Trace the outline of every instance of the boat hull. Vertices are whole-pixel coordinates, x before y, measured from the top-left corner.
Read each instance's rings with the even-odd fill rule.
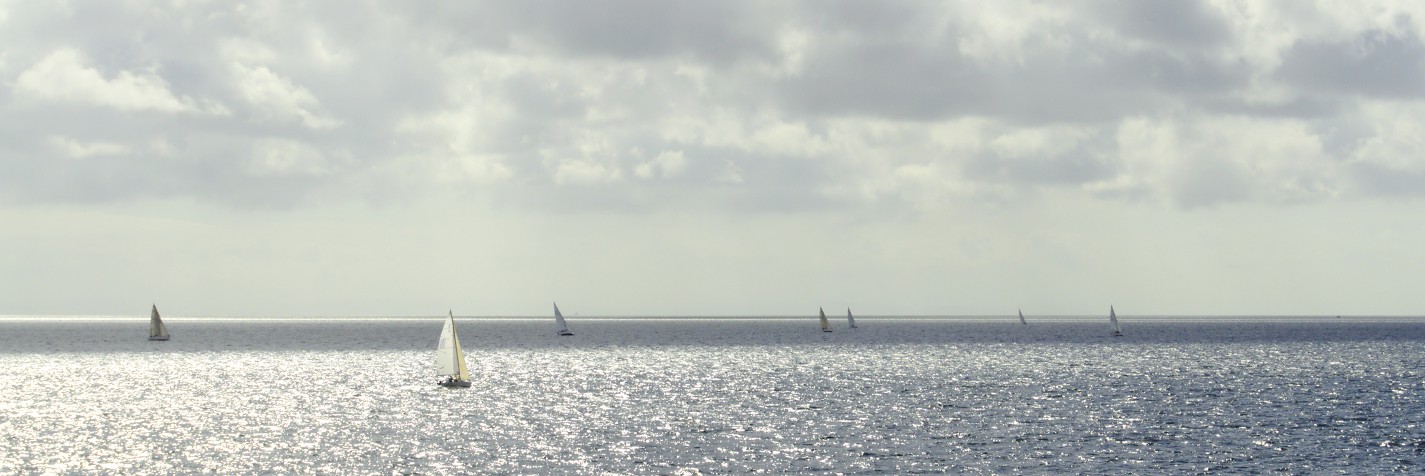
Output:
[[[453,380],[451,381],[446,381],[438,382],[438,385],[449,388],[467,388],[471,386],[471,381],[461,381]]]
[[[153,341],[168,341],[170,337],[162,336],[152,336],[148,338],[148,340]]]
[[[575,335],[571,332],[567,331],[562,331],[557,334],[560,336],[571,336]]]

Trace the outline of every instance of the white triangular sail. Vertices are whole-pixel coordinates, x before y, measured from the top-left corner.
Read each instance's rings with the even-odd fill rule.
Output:
[[[1022,325],[1027,325],[1027,323],[1021,309],[1018,312],[1019,321],[1020,321]]]
[[[1109,318],[1112,330],[1112,335],[1118,336],[1123,334],[1114,309],[1112,305],[1110,309],[1110,314]]]
[[[556,323],[558,336],[572,336],[573,334],[569,329],[565,320],[556,303],[554,305],[554,315]]]
[[[824,312],[824,309],[819,308],[820,314],[820,327],[823,332],[832,332],[831,326]]]
[[[453,318],[453,311],[448,313],[448,318],[442,329],[436,355],[437,375],[441,377],[447,377],[459,382],[467,382],[471,381],[469,372],[464,360]]]
[[[848,327],[851,328],[857,328],[855,320],[849,307],[847,311]]]
[[[169,340],[170,335],[157,310],[155,305],[151,308],[149,340],[164,341]]]

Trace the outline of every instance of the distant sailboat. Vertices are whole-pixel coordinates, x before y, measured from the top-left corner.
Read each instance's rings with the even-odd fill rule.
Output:
[[[1110,315],[1109,317],[1112,330],[1112,336],[1123,336],[1123,334],[1114,310],[1113,306],[1111,306],[1110,311]]]
[[[157,310],[154,304],[151,310],[149,341],[166,341],[170,339],[170,335]]]
[[[565,320],[555,302],[554,307],[554,315],[558,329],[557,334],[560,336],[572,336],[574,335],[569,329]]]
[[[471,377],[465,362],[460,345],[453,318],[453,312],[448,312],[448,319],[442,329],[436,355],[438,384],[447,387],[471,387]]]
[[[1021,309],[1021,310],[1018,310],[1018,314],[1019,320],[1020,321],[1022,325],[1027,325],[1027,323]]]
[[[854,318],[850,309],[848,308],[847,315],[849,329],[850,328],[854,329],[857,328]]]
[[[819,308],[820,314],[820,327],[823,332],[832,332],[831,326],[825,314],[823,309]]]

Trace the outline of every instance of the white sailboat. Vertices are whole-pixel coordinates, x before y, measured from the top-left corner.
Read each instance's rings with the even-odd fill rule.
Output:
[[[448,311],[448,318],[442,329],[436,353],[436,361],[438,384],[447,387],[471,387],[471,377],[465,362],[460,345],[453,318],[453,312]]]
[[[1123,336],[1123,334],[1114,310],[1112,305],[1110,309],[1110,314],[1109,318],[1112,330],[1111,336]]]
[[[824,309],[819,308],[820,314],[820,327],[823,332],[832,332],[831,326],[824,312]]]
[[[847,313],[848,327],[853,329],[857,328],[854,318],[850,309],[848,307]]]
[[[555,302],[554,304],[554,315],[558,329],[557,334],[560,336],[572,336],[574,335],[569,329],[565,320]]]
[[[155,305],[151,308],[150,325],[149,340],[154,341],[166,341],[170,339],[170,335],[157,310]]]
[[[1026,321],[1021,308],[1018,312],[1019,321],[1020,321],[1022,325],[1027,325],[1027,321]]]

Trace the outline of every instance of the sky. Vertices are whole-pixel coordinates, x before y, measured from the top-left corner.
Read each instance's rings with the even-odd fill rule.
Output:
[[[1311,315],[1425,315],[1425,3],[1417,1],[1235,0],[1189,1],[679,1],[659,0],[468,2],[292,1],[0,1],[0,314],[145,314],[152,302],[170,316],[300,315],[547,315],[554,300],[567,315],[814,315],[818,307],[867,315],[1096,315],[1242,314]]]

